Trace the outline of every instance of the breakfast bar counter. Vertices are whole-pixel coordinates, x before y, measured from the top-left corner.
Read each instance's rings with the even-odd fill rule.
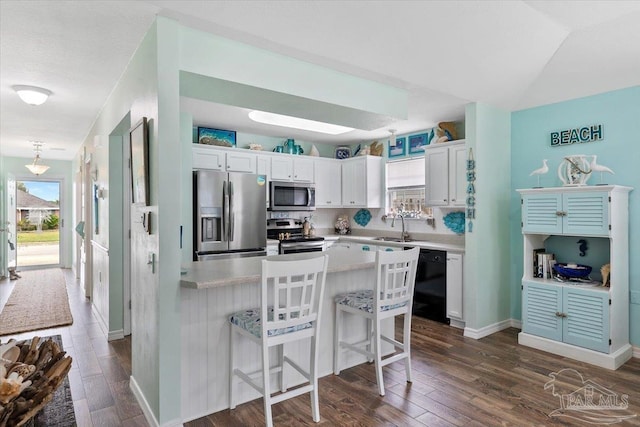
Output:
[[[260,306],[261,263],[263,259],[297,259],[310,254],[291,254],[267,257],[255,257],[194,262],[186,265],[187,273],[182,276],[180,294],[181,326],[181,405],[182,421],[185,422],[229,408],[229,315],[235,312]],[[373,287],[375,275],[375,252],[343,250],[333,250],[316,254],[327,254],[329,258],[328,272],[322,304],[319,335],[320,347],[318,366],[320,376],[333,375],[333,337],[335,313],[334,296],[341,293]],[[248,372],[255,371],[261,368],[260,348],[248,340],[241,340],[235,350],[238,365]],[[287,344],[286,355],[302,366],[307,366],[309,358],[309,341]],[[345,339],[356,341],[366,338],[366,321],[350,316],[344,320],[350,324],[343,334]],[[259,394],[245,383],[239,383],[237,389],[237,402],[241,403],[258,398]],[[366,362],[364,356],[355,352],[345,352],[343,359],[344,368]],[[294,369],[287,371],[285,377],[289,386],[302,383],[303,379]],[[383,332],[387,335],[393,335],[393,322],[383,323]],[[385,342],[384,352],[389,353],[393,348]],[[275,374],[272,378],[273,388],[277,386]]]
[[[180,283],[182,287],[194,289],[203,289],[250,283],[259,283],[261,275],[261,263],[263,259],[292,260],[308,257],[308,254],[289,254],[283,255],[227,259],[218,261],[205,261],[193,262],[187,265],[187,272],[182,278]],[[329,254],[328,272],[333,273],[357,270],[369,269],[374,266],[375,258],[375,253],[359,251],[340,251],[334,255],[332,250],[331,252],[317,252],[317,254]]]

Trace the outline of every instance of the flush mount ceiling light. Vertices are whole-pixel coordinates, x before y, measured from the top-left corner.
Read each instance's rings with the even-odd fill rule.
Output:
[[[34,151],[36,154],[32,164],[28,164],[24,166],[29,170],[29,171],[35,175],[40,175],[47,171],[50,167],[46,165],[37,163],[40,161],[40,151],[43,143],[38,141],[33,142],[34,147]]]
[[[354,130],[353,128],[337,125],[305,119],[255,110],[250,112],[248,115],[251,120],[261,123],[298,129],[334,135],[342,134]]]
[[[12,87],[17,93],[22,100],[27,104],[36,106],[44,103],[48,98],[52,92],[46,89],[34,86],[20,85],[16,85]]]

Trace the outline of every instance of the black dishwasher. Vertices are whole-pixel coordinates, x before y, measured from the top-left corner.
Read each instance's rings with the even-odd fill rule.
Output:
[[[443,323],[449,324],[450,322],[446,315],[446,251],[441,251],[421,248],[417,268],[413,304],[413,314],[417,316],[422,317]]]

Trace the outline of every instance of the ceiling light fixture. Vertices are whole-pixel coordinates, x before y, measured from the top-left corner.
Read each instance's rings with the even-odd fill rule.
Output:
[[[34,141],[33,143],[34,147],[34,151],[36,154],[32,164],[24,165],[32,173],[36,175],[40,175],[47,171],[50,167],[46,165],[38,163],[40,159],[40,151],[43,143],[39,141]]]
[[[396,145],[396,134],[395,136],[396,129],[389,129],[390,134],[391,133],[389,141],[389,145],[392,147],[395,147]]]
[[[36,106],[44,103],[48,98],[52,92],[46,89],[34,86],[22,85],[16,85],[12,87],[17,93],[22,100],[27,104]]]
[[[289,116],[255,110],[249,113],[248,115],[251,120],[261,123],[298,129],[334,135],[342,134],[354,130],[353,128],[316,121]]]

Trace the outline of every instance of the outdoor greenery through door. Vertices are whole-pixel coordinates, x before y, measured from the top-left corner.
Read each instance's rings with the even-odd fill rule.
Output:
[[[60,182],[43,180],[29,181],[17,181],[16,190],[17,258],[18,267],[28,267],[60,264],[60,219],[61,215],[60,198]]]

